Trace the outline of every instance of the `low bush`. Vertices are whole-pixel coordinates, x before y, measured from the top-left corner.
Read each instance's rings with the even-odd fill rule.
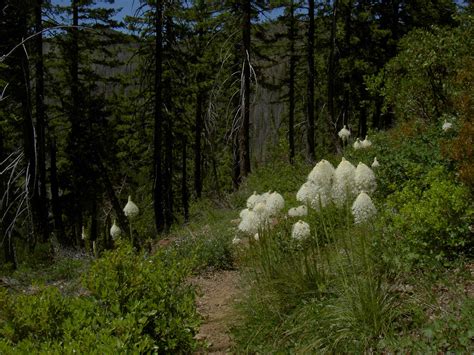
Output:
[[[33,290],[31,294],[22,294],[10,293],[3,289],[0,294],[0,352],[5,353],[45,352],[52,353],[155,353],[188,352],[195,349],[196,343],[194,336],[199,324],[194,302],[195,297],[194,290],[184,282],[191,269],[180,259],[160,253],[152,257],[134,253],[130,245],[122,244],[114,251],[106,252],[103,257],[95,262],[84,277],[84,286],[83,295],[65,296],[55,287],[45,287]]]
[[[391,229],[390,234],[403,242],[413,258],[435,257],[438,259],[458,257],[462,254],[472,256],[474,241],[470,227],[474,220],[474,210],[469,190],[465,187],[455,182],[442,167],[435,167],[422,179],[409,181],[401,191],[395,193],[388,198],[384,223]]]

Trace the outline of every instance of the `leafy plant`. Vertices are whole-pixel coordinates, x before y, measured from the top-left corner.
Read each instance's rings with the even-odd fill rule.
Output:
[[[104,253],[103,257],[95,262],[84,277],[84,284],[88,290],[82,290],[82,295],[65,296],[55,287],[34,288],[31,294],[11,294],[5,290],[0,290],[0,352],[11,353],[39,352],[58,353],[124,353],[150,353],[188,352],[195,349],[196,343],[194,337],[199,321],[194,302],[194,290],[184,282],[190,271],[190,266],[174,255],[161,253],[149,258],[143,254],[135,254],[129,244],[120,244],[116,250]]]
[[[462,254],[471,255],[474,247],[469,227],[473,223],[474,212],[468,188],[454,182],[442,167],[434,167],[424,179],[411,181],[400,191],[389,197],[388,201],[386,219],[385,223],[392,226],[395,237],[401,238],[419,257],[423,255],[441,258],[445,257],[452,258]]]

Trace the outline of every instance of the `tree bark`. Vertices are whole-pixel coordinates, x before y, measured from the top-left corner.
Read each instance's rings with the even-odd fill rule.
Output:
[[[338,0],[334,0],[333,7],[332,23],[331,27],[330,40],[330,50],[328,64],[328,104],[329,124],[331,128],[333,140],[336,149],[340,148],[339,147],[338,136],[337,138],[336,130],[332,128],[336,118],[335,115],[334,105],[335,87],[335,61],[336,39],[337,12]]]
[[[187,142],[186,137],[187,136],[183,135],[182,140],[182,184],[181,188],[182,196],[182,201],[184,213],[184,221],[187,222],[189,221],[189,193],[187,185]]]
[[[293,0],[290,0],[290,16],[288,29],[289,49],[290,54],[289,63],[289,114],[288,131],[289,153],[289,160],[291,164],[294,164],[295,152],[294,125],[295,101],[295,85],[296,67],[295,44],[295,23],[294,4]]]
[[[204,98],[204,95],[201,88],[199,88],[196,97],[196,103],[195,126],[194,156],[194,188],[197,198],[201,198],[202,192],[202,177],[201,170],[202,162],[201,139],[203,128],[203,123],[202,110]],[[198,75],[198,86],[200,82],[200,75]]]
[[[35,9],[35,30],[37,34],[35,38],[36,50],[35,62],[36,78],[36,89],[35,93],[36,105],[36,144],[37,158],[38,180],[38,187],[36,190],[38,202],[40,209],[40,224],[43,242],[45,242],[49,239],[48,220],[48,206],[46,192],[46,171],[45,132],[46,126],[44,102],[44,68],[43,59],[42,10],[43,0],[36,0]]]
[[[165,212],[165,229],[168,233],[174,221],[173,212],[174,197],[173,192],[173,119],[172,114],[178,115],[173,105],[172,94],[172,84],[171,77],[167,76],[163,85],[166,90],[163,100],[168,112],[164,115],[165,129],[165,163],[164,161],[165,168],[164,175],[165,197],[165,204],[164,208]],[[173,24],[171,16],[166,16],[166,45],[167,53],[171,53],[171,49],[174,38],[173,37]]]
[[[246,176],[251,172],[250,159],[250,63],[251,41],[251,0],[242,0],[242,14],[243,22],[242,26],[243,30],[242,34],[243,42],[243,47],[242,56],[244,60],[243,63],[243,89],[241,107],[242,118],[239,133],[240,172],[241,178]]]
[[[60,244],[65,245],[71,246],[72,245],[71,241],[66,238],[62,218],[62,210],[60,201],[59,196],[59,189],[57,175],[57,157],[56,142],[54,138],[52,138],[50,144],[50,165],[51,163],[50,171],[51,193],[51,199],[52,209],[54,221],[54,227],[57,238]]]
[[[28,192],[28,197],[31,204],[30,212],[31,210],[33,229],[32,234],[32,238],[29,238],[29,248],[32,250],[36,244],[37,238],[41,234],[41,208],[38,197],[37,170],[37,158],[35,150],[35,138],[34,125],[31,106],[31,91],[30,82],[31,84],[30,68],[27,55],[25,51],[21,51],[19,55],[20,57],[20,66],[23,76],[22,84],[18,86],[19,92],[18,94],[21,105],[23,120],[23,145],[25,157],[27,164],[27,172],[26,181]],[[27,32],[26,15],[20,18],[20,25],[25,36]]]
[[[163,0],[157,0],[155,14],[155,80],[154,84],[155,98],[154,127],[154,141],[153,160],[154,174],[153,191],[155,223],[157,232],[162,233],[165,227],[163,198],[163,182],[161,161],[162,155],[162,122],[163,118],[162,109],[162,59],[163,41],[162,37],[163,25]]]
[[[314,70],[315,72],[314,63],[314,37],[315,25],[314,16],[315,0],[309,0],[309,6],[308,11],[309,23],[307,39],[307,59],[308,71],[307,94],[307,134],[308,156],[313,163],[316,159],[315,148],[315,127],[314,98],[315,94],[314,85]]]

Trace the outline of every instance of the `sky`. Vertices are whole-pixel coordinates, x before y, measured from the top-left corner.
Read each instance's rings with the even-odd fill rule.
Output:
[[[113,4],[110,4],[106,1],[98,1],[98,5],[101,7],[121,9],[117,14],[114,19],[119,21],[123,20],[124,16],[133,15],[139,5],[139,0],[115,0]],[[280,9],[273,10],[270,14],[266,15],[271,18],[275,18],[279,16],[283,13],[283,8],[278,8]],[[71,0],[51,0],[53,4],[58,5],[63,5],[63,6],[71,4]]]
[[[110,8],[121,8],[121,9],[114,19],[118,20],[122,20],[125,16],[129,15],[133,15],[134,12],[137,8],[139,4],[139,0],[115,0],[113,4],[110,4],[106,1],[98,1],[98,5],[101,7]],[[63,6],[71,4],[71,0],[52,0],[51,2],[56,5],[63,5]]]

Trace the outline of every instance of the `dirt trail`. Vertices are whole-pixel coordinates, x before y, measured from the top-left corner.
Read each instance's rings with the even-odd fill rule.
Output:
[[[225,354],[229,353],[232,346],[232,340],[229,334],[229,330],[235,317],[232,305],[237,298],[239,275],[238,271],[218,271],[211,273],[197,276],[193,278],[192,283],[197,286],[199,294],[197,301],[197,307],[199,312],[203,317],[203,323],[196,338],[200,340],[204,340],[208,345],[207,349],[199,351],[200,354]]]

